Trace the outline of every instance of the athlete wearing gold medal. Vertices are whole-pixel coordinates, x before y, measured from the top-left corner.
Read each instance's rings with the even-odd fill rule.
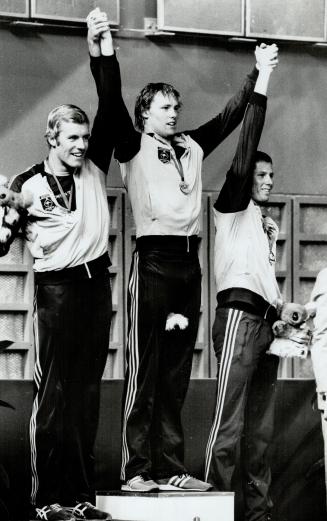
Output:
[[[258,70],[254,68],[239,91],[227,104],[222,112],[195,130],[177,133],[177,125],[181,107],[180,93],[172,86],[165,83],[150,83],[143,88],[136,100],[135,115],[136,130],[121,98],[119,74],[116,78],[116,99],[112,100],[113,107],[121,109],[115,122],[116,136],[115,157],[119,161],[123,180],[129,195],[136,227],[136,245],[130,272],[128,299],[129,321],[127,351],[127,368],[124,386],[121,477],[123,490],[145,492],[158,488],[162,490],[207,491],[211,485],[189,475],[184,465],[183,432],[181,422],[181,412],[190,379],[193,352],[198,330],[201,299],[201,272],[198,256],[202,186],[201,174],[202,162],[241,122],[257,78]],[[256,56],[259,67],[262,59],[271,60],[273,56],[269,48],[258,48]],[[103,33],[103,41],[108,37]]]

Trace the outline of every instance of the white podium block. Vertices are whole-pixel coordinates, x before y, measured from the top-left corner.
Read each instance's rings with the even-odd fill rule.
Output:
[[[135,493],[115,491],[110,491],[106,492],[100,491],[97,494],[97,508],[110,513],[114,520],[139,521],[234,521],[234,492],[168,492],[146,493]]]

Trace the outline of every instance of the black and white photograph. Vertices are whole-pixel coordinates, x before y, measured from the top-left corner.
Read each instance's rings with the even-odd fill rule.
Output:
[[[0,0],[0,521],[327,521],[327,127],[327,0]]]

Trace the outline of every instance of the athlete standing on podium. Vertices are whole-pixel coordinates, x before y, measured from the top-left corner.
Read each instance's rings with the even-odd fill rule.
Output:
[[[176,88],[164,83],[150,83],[141,91],[136,101],[135,112],[136,125],[140,131],[135,130],[121,97],[113,101],[119,113],[115,121],[116,139],[115,156],[120,164],[123,180],[130,198],[136,227],[136,245],[129,278],[128,303],[129,325],[128,329],[127,366],[124,391],[122,447],[122,489],[126,491],[145,492],[157,489],[163,490],[206,491],[211,485],[189,475],[184,464],[184,444],[181,413],[190,378],[193,353],[198,329],[201,295],[201,273],[197,251],[202,191],[201,172],[202,162],[240,123],[254,87],[259,71],[255,68],[247,78],[239,92],[230,100],[223,111],[210,121],[192,131],[175,133],[181,106],[180,96]],[[274,50],[268,47],[256,51],[257,62],[274,60]],[[117,86],[121,84],[117,72]]]
[[[107,359],[112,308],[109,271],[110,260],[108,256],[109,216],[105,179],[112,154],[115,129],[112,121],[114,110],[110,103],[116,96],[112,79],[116,66],[111,37],[102,40],[101,35],[108,27],[106,16],[102,13],[93,24],[92,14],[89,21],[88,42],[91,59],[91,69],[96,83],[99,100],[98,110],[90,134],[89,121],[84,111],[74,105],[60,105],[49,113],[46,134],[49,150],[47,159],[14,178],[10,187],[28,200],[28,206],[17,215],[16,223],[8,222],[9,208],[0,207],[3,224],[1,231],[1,256],[6,254],[20,226],[34,259],[35,291],[34,324],[36,358],[34,378],[35,392],[30,428],[32,484],[31,502],[33,507],[30,519],[50,521],[100,520],[105,521],[111,519],[111,515],[94,507],[94,445],[98,424],[101,380]]]
[[[277,318],[276,303],[281,298],[275,274],[275,258],[278,227],[262,208],[268,201],[273,185],[273,174],[272,160],[267,154],[257,151],[265,119],[267,98],[266,94],[271,73],[277,62],[277,46],[271,45],[275,52],[275,61],[261,64],[257,81],[246,110],[237,149],[232,164],[214,207],[214,216],[216,229],[214,263],[218,305],[212,335],[218,364],[216,408],[206,451],[206,478],[218,491],[230,491],[235,467],[237,443],[241,440],[241,465],[246,521],[267,521],[271,519],[269,489],[271,478],[267,452],[273,435],[275,392],[279,357],[266,354],[273,337],[271,325]]]

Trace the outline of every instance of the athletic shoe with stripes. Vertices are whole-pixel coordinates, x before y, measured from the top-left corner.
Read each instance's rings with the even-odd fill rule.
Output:
[[[59,504],[55,503],[56,504],[47,505],[40,508],[35,508],[35,514],[36,512],[35,520],[56,521],[76,521],[73,515],[67,511],[67,509],[63,507]]]
[[[187,474],[182,474],[180,475],[176,475],[169,478],[162,479],[158,479],[157,482],[160,490],[165,491],[177,491],[175,490],[205,492],[212,488],[211,484],[204,482]]]
[[[129,480],[121,486],[121,491],[138,492],[149,492],[159,490],[159,487],[157,483],[147,476],[143,475],[137,475]]]
[[[74,519],[80,521],[80,520],[97,521],[110,521],[113,517],[108,513],[97,509],[94,505],[89,502],[80,502],[75,507],[67,508],[65,509],[72,514]]]

